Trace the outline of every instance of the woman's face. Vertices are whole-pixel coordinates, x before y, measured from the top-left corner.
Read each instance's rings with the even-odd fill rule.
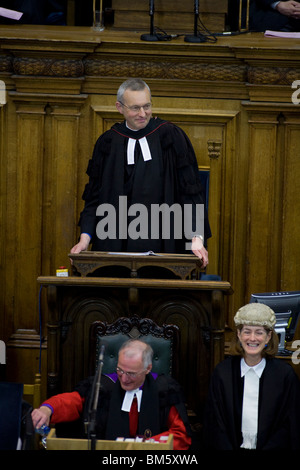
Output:
[[[245,361],[247,358],[251,359],[251,362],[260,361],[262,356],[262,352],[270,340],[272,333],[271,331],[266,331],[263,327],[257,326],[252,326],[244,325],[241,330],[237,330],[237,334],[245,354]]]

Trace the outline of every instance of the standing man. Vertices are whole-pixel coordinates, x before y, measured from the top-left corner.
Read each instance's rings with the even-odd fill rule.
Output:
[[[197,162],[193,148],[186,134],[176,125],[152,116],[151,92],[144,80],[132,78],[124,82],[118,89],[116,107],[125,120],[114,125],[97,140],[92,157],[89,163],[87,173],[90,178],[83,195],[85,206],[80,217],[81,236],[79,242],[71,249],[71,253],[79,253],[88,249],[90,242],[94,251],[127,252],[145,252],[150,250],[157,253],[186,253],[190,250],[203,261],[203,267],[208,265],[208,254],[205,247],[207,239],[211,236],[207,215],[204,208],[204,194],[199,178]],[[153,208],[163,205],[169,209],[176,208],[182,210],[182,220],[178,225],[168,211],[169,223],[167,227],[160,223],[162,218],[153,217]],[[184,226],[183,218],[184,211],[187,207],[191,210],[192,226],[189,231],[191,235],[190,240]],[[195,231],[198,226],[200,206],[204,212],[201,234]],[[129,207],[126,226],[122,225],[120,213],[124,214]],[[116,215],[114,220],[110,219],[106,211],[113,207]],[[141,208],[146,209],[147,217],[142,217]],[[136,236],[139,229],[141,236]],[[138,213],[140,217],[134,218]]]

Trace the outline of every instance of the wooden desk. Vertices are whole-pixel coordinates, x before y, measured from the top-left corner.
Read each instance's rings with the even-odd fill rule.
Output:
[[[95,450],[106,451],[124,451],[128,450],[161,451],[173,450],[173,435],[169,435],[168,439],[164,442],[155,443],[153,442],[139,442],[126,440],[122,441],[104,440],[97,440]],[[51,430],[47,439],[47,450],[91,450],[91,442],[86,439],[80,439],[56,438],[55,428]]]
[[[134,314],[154,320],[158,325],[167,324],[175,324],[179,326],[181,339],[178,353],[181,358],[177,380],[182,384],[189,408],[200,414],[203,407],[211,372],[224,355],[224,333],[225,323],[223,303],[223,296],[233,292],[228,282],[209,282],[192,280],[124,278],[70,277],[43,276],[38,278],[38,282],[47,288],[47,294],[49,314],[47,326],[48,334],[48,395],[70,390],[88,374],[89,328],[93,321],[100,320],[111,323],[121,316],[130,316]]]

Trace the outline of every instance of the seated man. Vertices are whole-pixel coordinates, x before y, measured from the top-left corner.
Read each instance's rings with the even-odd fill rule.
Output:
[[[189,448],[191,441],[189,424],[180,386],[175,380],[168,376],[151,374],[153,350],[150,346],[140,340],[130,340],[122,345],[119,352],[117,369],[115,374],[102,376],[97,412],[96,433],[98,439],[114,440],[118,437],[126,438],[140,436],[157,440],[162,436],[174,435],[174,450],[185,450]],[[80,383],[73,392],[60,394],[53,397],[44,402],[39,409],[32,410],[32,418],[34,427],[38,428],[45,425],[60,423],[74,421],[83,418],[83,422],[87,419],[93,378],[89,378]],[[132,414],[131,406],[137,397],[138,416],[137,423]],[[86,437],[83,432],[82,437]]]
[[[250,11],[249,15],[250,23],[250,30],[263,32],[267,30],[280,31],[289,31],[296,32],[300,31],[300,2],[293,0],[278,1],[270,0],[252,0],[250,4]]]

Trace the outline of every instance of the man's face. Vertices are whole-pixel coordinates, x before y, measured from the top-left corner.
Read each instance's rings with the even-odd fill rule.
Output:
[[[129,391],[134,390],[140,387],[144,382],[146,375],[151,371],[151,365],[145,370],[142,359],[142,354],[140,353],[128,358],[122,350],[119,355],[117,369],[118,376],[121,386],[125,391]]]
[[[124,92],[122,102],[117,101],[116,106],[118,110],[124,117],[126,121],[129,128],[133,130],[137,130],[145,128],[149,122],[152,116],[151,99],[149,90],[146,87],[144,90],[138,91],[133,91],[128,89]]]

